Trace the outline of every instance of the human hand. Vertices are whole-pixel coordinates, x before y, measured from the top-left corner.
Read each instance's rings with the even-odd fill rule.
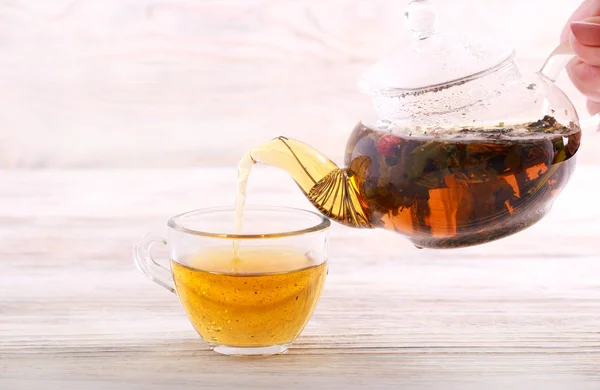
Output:
[[[600,112],[600,0],[585,0],[569,19],[563,30],[561,37],[561,42],[569,41],[570,44],[576,56],[567,66],[567,72],[575,87],[587,97],[587,106],[589,113],[593,115]]]

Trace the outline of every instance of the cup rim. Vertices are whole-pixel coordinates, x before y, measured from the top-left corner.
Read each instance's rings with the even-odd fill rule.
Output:
[[[208,232],[187,228],[177,223],[177,219],[184,217],[191,214],[206,214],[226,211],[235,212],[235,206],[220,206],[200,208],[181,213],[174,216],[169,219],[167,224],[169,228],[179,232],[199,236],[214,238],[247,240],[252,239],[270,239],[297,236],[317,232],[325,231],[330,227],[331,223],[328,218],[318,213],[309,210],[293,207],[279,206],[245,205],[244,211],[252,210],[255,211],[276,211],[293,212],[299,214],[309,214],[319,218],[319,223],[303,229],[286,231],[276,233],[254,234],[235,234]]]

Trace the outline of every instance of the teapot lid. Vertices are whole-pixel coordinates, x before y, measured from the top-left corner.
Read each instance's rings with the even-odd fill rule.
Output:
[[[408,46],[398,51],[394,51],[380,60],[363,74],[359,82],[359,89],[363,92],[375,95],[395,96],[418,92],[424,92],[432,89],[436,90],[477,78],[501,66],[515,54],[512,48],[479,40],[474,37],[458,33],[436,32],[437,15],[435,7],[426,0],[411,0],[404,14],[408,28],[413,32],[414,36]]]

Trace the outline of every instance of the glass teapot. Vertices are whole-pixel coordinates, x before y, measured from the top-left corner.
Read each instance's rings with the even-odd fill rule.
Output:
[[[252,162],[278,167],[288,172],[314,206],[333,221],[357,228],[383,228],[402,234],[420,248],[455,248],[485,243],[511,235],[534,224],[547,214],[553,203],[572,175],[581,137],[579,119],[573,104],[554,82],[570,56],[568,44],[560,45],[538,73],[522,76],[514,61],[514,50],[481,42],[464,35],[435,32],[437,18],[434,7],[425,0],[413,0],[406,11],[407,24],[415,36],[407,47],[380,60],[360,78],[359,88],[372,97],[374,109],[373,118],[361,120],[350,135],[345,150],[345,168],[341,168],[313,148],[297,140],[280,137],[251,149],[249,153]]]

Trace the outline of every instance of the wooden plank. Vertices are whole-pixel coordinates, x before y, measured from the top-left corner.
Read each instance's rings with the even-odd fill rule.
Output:
[[[596,389],[600,379],[600,245],[600,209],[596,206],[600,167],[582,165],[548,217],[525,232],[489,245],[450,251],[417,250],[401,237],[379,230],[354,230],[335,225],[332,230],[329,274],[319,306],[302,335],[286,355],[254,359],[224,357],[210,351],[193,330],[175,296],[144,278],[134,266],[129,254],[132,244],[146,229],[164,231],[167,216],[200,206],[228,203],[221,198],[232,191],[236,177],[233,169],[44,171],[0,171],[0,356],[0,387],[4,389],[107,389],[126,386],[133,389],[175,388],[301,388],[312,387],[440,389],[503,389],[507,388]],[[248,202],[310,207],[289,178],[270,169],[257,169],[250,182]]]

